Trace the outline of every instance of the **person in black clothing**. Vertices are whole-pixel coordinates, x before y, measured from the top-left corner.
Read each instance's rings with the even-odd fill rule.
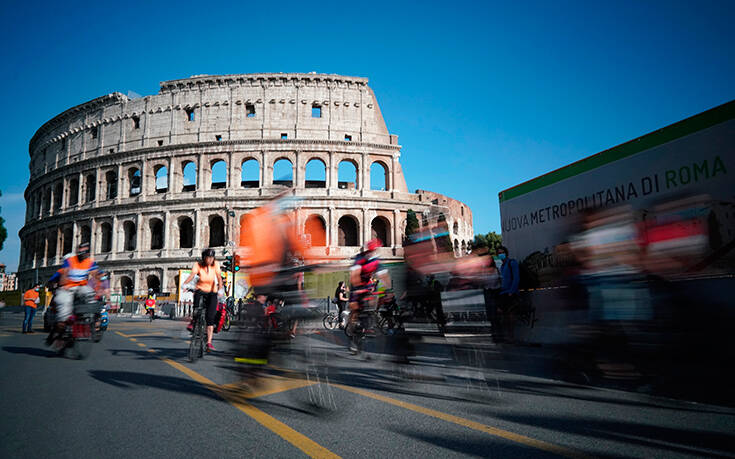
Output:
[[[347,292],[347,288],[344,281],[340,281],[336,289],[334,296],[338,310],[338,316],[340,323],[340,328],[341,326],[342,314],[349,300],[349,296]]]

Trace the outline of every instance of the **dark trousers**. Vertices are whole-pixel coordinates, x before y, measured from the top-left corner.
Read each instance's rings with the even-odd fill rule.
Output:
[[[25,315],[23,323],[23,332],[28,332],[32,331],[32,323],[37,309],[29,306],[25,306]]]

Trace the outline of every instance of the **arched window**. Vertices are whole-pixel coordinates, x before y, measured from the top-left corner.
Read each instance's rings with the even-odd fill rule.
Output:
[[[96,179],[94,175],[91,174],[86,176],[85,180],[86,196],[86,202],[91,202],[95,200],[96,194]]]
[[[149,275],[146,277],[147,289],[152,289],[155,294],[157,294],[161,292],[161,286],[160,279],[155,275]]]
[[[338,170],[338,189],[355,189],[358,187],[357,176],[357,164],[350,160],[344,160],[340,162]]]
[[[139,169],[135,168],[130,168],[128,171],[128,176],[130,187],[129,192],[129,196],[133,197],[139,195],[141,192],[141,173]]]
[[[304,233],[308,235],[312,247],[321,247],[326,246],[326,228],[324,219],[318,215],[311,215],[306,219]]]
[[[282,158],[277,160],[274,164],[273,171],[273,184],[288,187],[293,187],[293,169],[291,161],[285,158]]]
[[[351,216],[342,216],[338,222],[338,245],[350,247],[359,246],[358,227],[357,220]]]
[[[43,206],[43,212],[47,214],[50,210],[51,206],[51,190],[52,189],[48,188],[44,191]]]
[[[458,222],[455,221],[453,224],[453,234],[457,235],[459,231],[459,227]]]
[[[466,254],[467,250],[466,241],[463,240],[461,243],[461,253],[462,255]]]
[[[110,223],[105,222],[101,224],[100,229],[101,243],[100,247],[100,251],[103,253],[112,252],[112,227]]]
[[[67,228],[63,230],[62,237],[62,255],[70,254],[73,249],[73,233],[72,228]]]
[[[225,245],[225,227],[223,218],[220,216],[211,216],[209,220],[209,229],[210,233],[209,238],[209,247],[220,247]]]
[[[242,163],[241,172],[241,186],[244,188],[258,188],[260,185],[260,171],[259,162],[254,159],[247,159]]]
[[[52,231],[54,232],[48,234],[47,239],[47,250],[46,254],[47,258],[47,264],[50,264],[54,262],[54,259],[57,255],[57,235],[56,231]]]
[[[164,230],[163,223],[159,218],[154,218],[149,221],[150,239],[150,250],[158,250],[164,248]]]
[[[106,199],[115,199],[117,196],[117,173],[114,171],[109,171],[105,173],[106,191]]]
[[[382,217],[377,217],[372,220],[371,227],[371,239],[379,239],[384,247],[389,247],[391,243],[390,236],[390,223],[386,218]]]
[[[134,285],[133,281],[130,277],[126,276],[120,276],[120,288],[122,295],[133,295],[134,289]]]
[[[136,225],[131,221],[127,221],[123,223],[124,241],[124,251],[134,251],[136,248],[137,238],[136,229]]]
[[[307,162],[305,169],[305,188],[326,188],[326,166],[322,159],[314,158]]]
[[[155,170],[155,189],[156,193],[166,193],[168,190],[168,172],[166,166],[158,166]]]
[[[370,186],[371,190],[385,191],[389,190],[389,182],[388,167],[381,162],[377,161],[372,163],[370,171]]]
[[[69,186],[69,205],[72,206],[77,204],[79,200],[79,180],[76,178],[71,178]]]
[[[211,168],[212,172],[211,183],[211,189],[225,189],[227,186],[227,165],[225,161],[221,160],[217,160],[212,163]]]
[[[457,254],[459,253],[459,245],[458,240],[455,239],[453,249],[454,247],[454,253]]]
[[[80,229],[80,243],[85,243],[89,244],[91,240],[91,230],[89,226],[85,225],[82,225]]]
[[[54,207],[57,211],[58,210],[62,207],[63,197],[63,184],[58,182],[55,186],[54,191]]]
[[[179,248],[192,248],[194,244],[194,228],[192,219],[188,217],[181,217],[178,222],[179,234]]]
[[[183,173],[183,185],[182,192],[195,191],[196,189],[197,172],[195,163],[190,161],[185,163],[184,163],[182,171]]]

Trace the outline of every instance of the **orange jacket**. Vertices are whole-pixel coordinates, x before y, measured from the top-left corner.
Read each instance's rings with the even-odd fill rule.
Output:
[[[27,290],[24,294],[24,298],[23,296],[25,306],[31,307],[35,309],[39,300],[39,293],[34,288]]]

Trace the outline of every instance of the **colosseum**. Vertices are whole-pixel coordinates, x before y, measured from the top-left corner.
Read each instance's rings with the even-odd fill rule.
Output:
[[[237,239],[239,217],[284,190],[297,196],[298,223],[307,235],[318,224],[327,236],[310,241],[314,254],[325,261],[340,261],[352,256],[373,236],[382,239],[381,257],[388,261],[400,261],[407,212],[443,214],[449,226],[456,254],[464,252],[473,238],[472,213],[466,205],[443,195],[427,191],[409,192],[399,160],[401,149],[397,136],[389,133],[376,98],[366,78],[319,74],[287,74],[277,73],[194,77],[162,82],[157,95],[133,98],[114,92],[66,110],[40,127],[29,143],[30,179],[25,195],[27,206],[26,223],[19,233],[21,241],[19,276],[21,288],[50,277],[64,259],[82,241],[90,242],[95,259],[111,274],[113,292],[136,295],[150,287],[160,291],[177,292],[178,270],[189,267],[203,247],[225,247]]]

